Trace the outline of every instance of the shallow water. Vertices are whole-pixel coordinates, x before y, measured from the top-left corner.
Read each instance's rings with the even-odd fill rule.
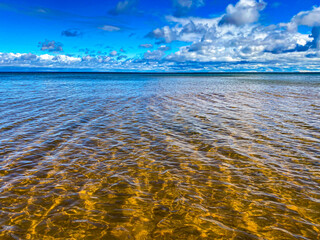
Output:
[[[0,74],[0,239],[219,239],[320,239],[320,74],[240,74],[184,75],[80,74]]]

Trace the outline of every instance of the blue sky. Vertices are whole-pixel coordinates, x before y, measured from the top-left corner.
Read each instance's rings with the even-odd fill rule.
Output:
[[[313,0],[300,0],[296,1],[284,0],[245,0],[233,1],[211,0],[108,0],[78,1],[70,0],[0,0],[0,71],[24,71],[150,71],[205,71],[316,71],[320,70],[320,3]]]

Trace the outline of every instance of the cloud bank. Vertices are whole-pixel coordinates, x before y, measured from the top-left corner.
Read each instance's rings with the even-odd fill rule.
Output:
[[[306,61],[311,57],[317,58],[319,54],[318,50],[320,45],[320,31],[318,19],[320,15],[320,8],[314,8],[310,11],[302,12],[293,17],[290,23],[283,24],[264,26],[258,23],[259,16],[259,12],[265,8],[266,3],[262,1],[248,0],[241,0],[235,5],[228,5],[226,13],[219,17],[209,19],[188,17],[186,18],[166,17],[170,25],[155,29],[148,34],[146,37],[154,39],[161,43],[182,42],[189,42],[190,44],[182,47],[176,52],[165,57],[166,60],[178,62],[201,62],[205,63],[212,62],[226,62],[239,63],[243,62],[262,63],[281,62],[279,63],[302,62]],[[301,25],[313,27],[311,35],[299,33],[296,28]]]

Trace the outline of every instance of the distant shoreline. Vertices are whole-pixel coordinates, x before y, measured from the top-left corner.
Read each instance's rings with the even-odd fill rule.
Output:
[[[320,72],[103,72],[91,71],[93,72],[87,71],[35,71],[0,71],[0,74],[108,74],[123,75],[127,74],[144,75],[221,75],[240,74],[320,74]]]

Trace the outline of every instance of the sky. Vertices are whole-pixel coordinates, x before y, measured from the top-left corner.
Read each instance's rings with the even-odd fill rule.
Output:
[[[72,71],[143,72],[230,72],[238,71],[255,72],[320,71],[320,2],[313,0],[234,0],[230,1],[214,0],[79,0],[0,0],[0,71]]]

